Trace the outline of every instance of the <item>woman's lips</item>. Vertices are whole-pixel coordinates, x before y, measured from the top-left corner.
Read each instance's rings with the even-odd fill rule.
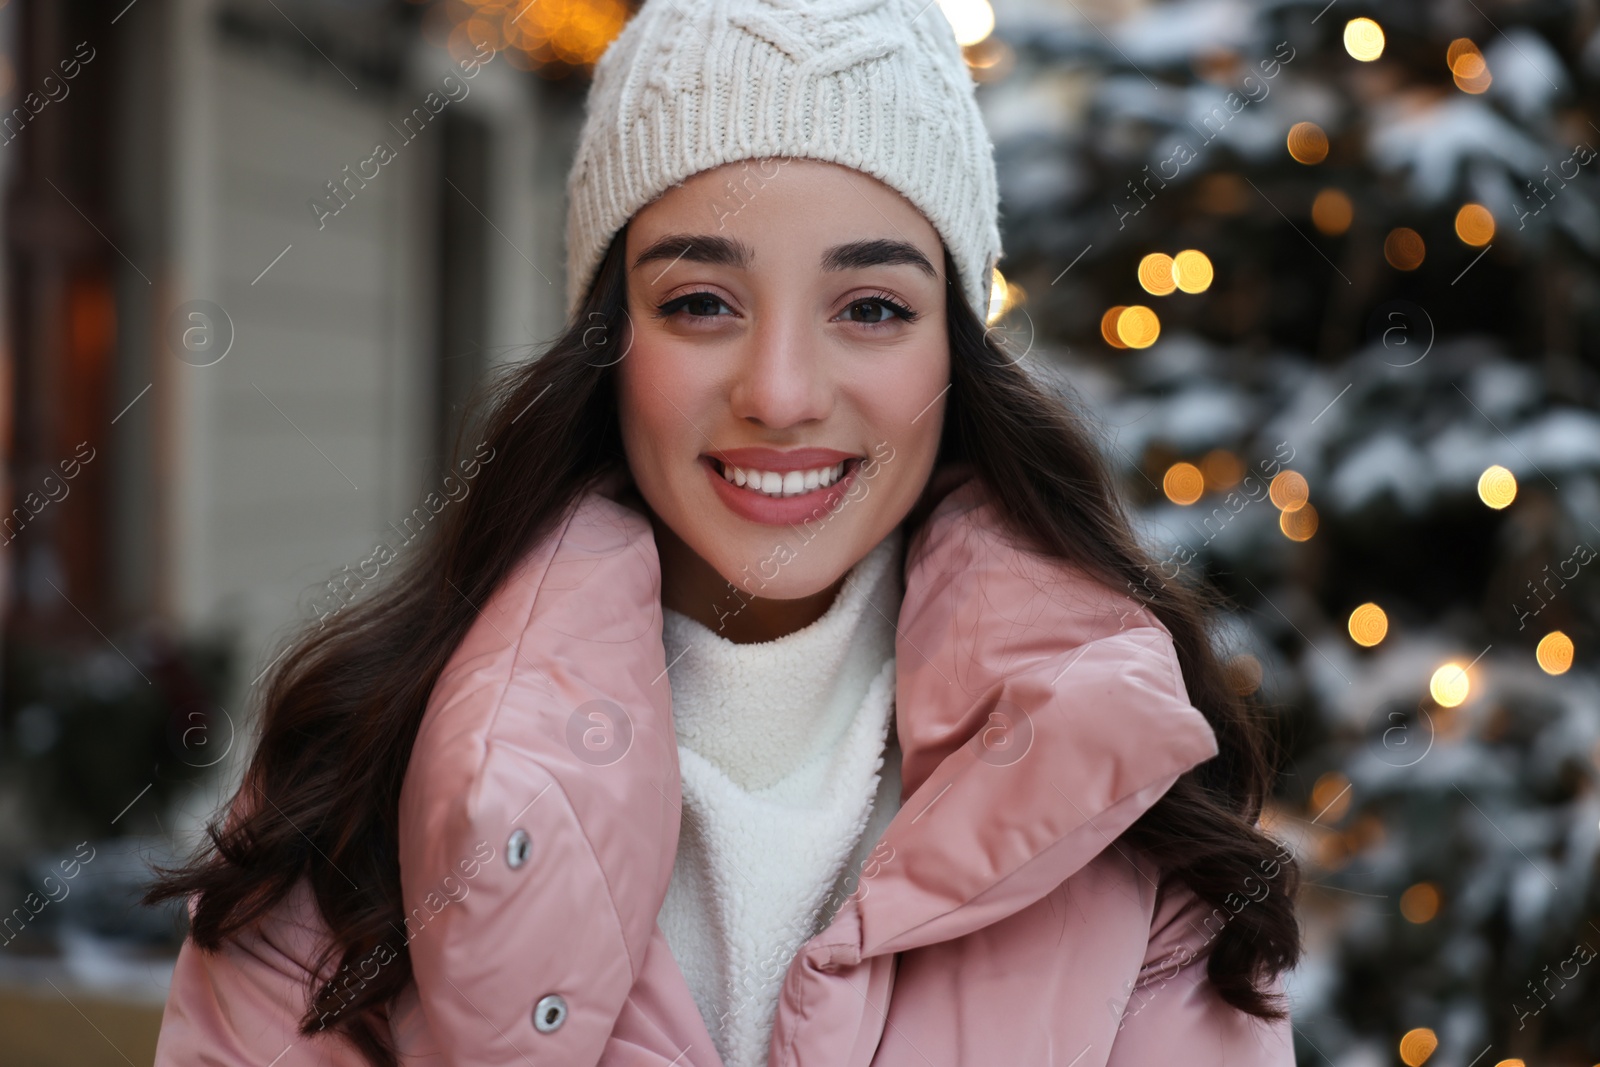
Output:
[[[759,491],[738,486],[726,480],[712,457],[702,455],[699,459],[718,496],[730,511],[747,520],[767,525],[791,525],[813,518],[821,518],[833,510],[843,499],[860,467],[860,458],[847,459],[844,473],[832,484],[791,496],[773,497]]]

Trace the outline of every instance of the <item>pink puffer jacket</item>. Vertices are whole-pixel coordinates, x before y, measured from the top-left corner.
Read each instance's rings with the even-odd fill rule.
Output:
[[[769,1067],[985,1067],[989,1065],[1275,1067],[1294,1063],[1288,1020],[1269,1026],[1226,1006],[1207,980],[1201,951],[1229,916],[1180,889],[1156,896],[1157,869],[1117,838],[1185,772],[1218,752],[1212,729],[1188,700],[1169,632],[1136,600],[1008,544],[978,480],[970,478],[940,501],[909,558],[896,644],[896,727],[902,754],[902,802],[847,903],[787,966],[775,1021]],[[400,866],[414,979],[390,1015],[402,1063],[460,1067],[722,1067],[706,1027],[656,922],[674,862],[682,800],[661,631],[659,563],[648,519],[619,500],[615,482],[587,493],[486,604],[434,687],[406,775],[400,809]],[[360,1066],[364,1061],[340,1038],[298,1035],[312,959],[325,931],[304,881],[257,931],[213,955],[182,947],[160,1035],[157,1065]],[[351,991],[393,958],[380,952],[339,979]],[[1234,913],[1262,896],[1241,885]]]

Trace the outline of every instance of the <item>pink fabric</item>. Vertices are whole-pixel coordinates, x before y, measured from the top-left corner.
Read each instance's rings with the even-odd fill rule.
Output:
[[[1123,1067],[1160,1062],[1266,1067],[1294,1064],[1288,1020],[1268,1026],[1223,1004],[1193,956],[1222,920],[1184,889],[1157,896],[1155,867],[1116,839],[1186,771],[1217,753],[1213,731],[1188,700],[1169,633],[1137,600],[1008,543],[980,481],[968,479],[943,498],[910,553],[897,639],[896,725],[902,752],[903,799],[850,900],[789,965],[777,1010],[769,1067],[939,1067],[999,1063]],[[659,562],[648,520],[618,497],[616,481],[586,494],[488,602],[435,685],[402,787],[399,861],[415,979],[390,1018],[403,1063],[459,1067],[523,1064],[619,1067],[723,1067],[656,921],[676,854],[681,796],[661,633]],[[260,931],[214,955],[182,948],[155,1061],[164,1064],[359,1065],[350,1047],[295,1033],[321,924],[303,884]],[[534,1027],[534,1006],[550,994],[564,998],[567,1018],[548,1033]],[[527,860],[513,868],[507,847],[518,829],[528,836]],[[592,711],[623,708],[623,728]]]

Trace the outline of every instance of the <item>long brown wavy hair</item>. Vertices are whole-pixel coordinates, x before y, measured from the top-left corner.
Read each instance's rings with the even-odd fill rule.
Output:
[[[198,948],[212,952],[259,920],[305,878],[331,935],[314,973],[335,959],[345,969],[387,945],[395,958],[353,994],[312,977],[300,1031],[337,1030],[378,1067],[397,1065],[387,1018],[390,1004],[411,980],[398,861],[398,803],[402,781],[431,689],[484,602],[592,483],[625,466],[612,367],[626,355],[625,226],[614,238],[582,308],[543,356],[505,368],[480,391],[479,416],[454,445],[478,436],[494,450],[465,497],[446,509],[376,588],[331,618],[295,634],[259,697],[260,736],[237,793],[207,828],[208,840],[186,866],[158,870],[145,903],[193,895],[190,935]],[[1236,694],[1212,639],[1212,594],[1173,580],[1153,587],[1145,578],[1154,559],[1139,543],[1090,425],[1072,401],[1032,378],[967,305],[949,251],[945,253],[948,335],[953,379],[933,478],[906,521],[913,537],[931,511],[940,473],[966,463],[985,481],[1010,528],[1039,550],[1076,565],[1113,588],[1132,588],[1172,634],[1191,701],[1214,727],[1220,753],[1184,775],[1122,838],[1161,866],[1163,888],[1184,883],[1226,922],[1208,943],[1208,977],[1226,1002],[1251,1015],[1277,1020],[1285,1011],[1269,982],[1297,962],[1302,947],[1293,904],[1300,871],[1255,823],[1275,777],[1271,735],[1262,712]],[[1248,907],[1227,907],[1272,865],[1277,888]]]

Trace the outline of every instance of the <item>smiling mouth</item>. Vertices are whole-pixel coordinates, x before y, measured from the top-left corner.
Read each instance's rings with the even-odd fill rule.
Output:
[[[707,459],[718,474],[731,485],[765,496],[778,499],[803,495],[828,487],[843,478],[852,468],[860,463],[860,458],[852,458],[836,464],[798,471],[778,472],[736,467],[708,455]]]

